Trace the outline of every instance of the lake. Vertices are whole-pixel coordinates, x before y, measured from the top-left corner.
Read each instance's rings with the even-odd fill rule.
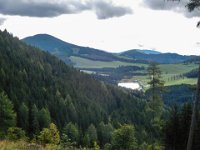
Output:
[[[139,83],[137,82],[122,82],[117,84],[119,85],[117,86],[123,87],[134,90],[141,90],[141,87]]]

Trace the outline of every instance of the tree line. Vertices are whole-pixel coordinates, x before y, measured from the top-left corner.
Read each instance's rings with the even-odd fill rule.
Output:
[[[10,125],[3,124],[2,128],[1,139],[5,139],[8,133],[20,132],[20,135],[25,132],[25,136],[32,141],[42,140],[40,138],[49,133],[51,123],[55,125],[60,134],[60,141],[70,141],[64,138],[70,134],[62,135],[66,126],[76,130],[78,137],[78,140],[69,142],[76,143],[77,148],[78,146],[92,147],[95,143],[102,148],[107,144],[113,145],[112,139],[114,138],[107,135],[102,135],[110,133],[101,130],[112,131],[114,136],[115,131],[122,128],[127,125],[131,125],[131,130],[134,129],[134,139],[136,139],[138,145],[151,145],[157,142],[159,136],[158,131],[151,122],[151,115],[153,112],[149,104],[145,99],[142,93],[128,91],[117,87],[97,80],[65,64],[65,63],[48,53],[27,45],[22,42],[17,38],[12,36],[6,31],[0,31],[0,91],[5,98],[10,100],[13,108],[8,111],[14,112],[13,115],[15,121]],[[92,136],[91,131],[95,133],[95,129],[98,136]],[[11,127],[18,127],[13,129],[8,129]],[[6,129],[3,128],[4,125]]]

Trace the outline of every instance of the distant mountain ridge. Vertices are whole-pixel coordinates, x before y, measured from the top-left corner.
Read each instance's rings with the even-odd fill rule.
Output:
[[[172,53],[161,53],[157,51],[143,49],[145,50],[136,49],[125,51],[121,53],[115,53],[115,54],[93,48],[87,47],[77,46],[77,45],[66,42],[55,37],[47,34],[38,34],[33,36],[27,37],[21,40],[28,44],[39,48],[45,51],[47,51],[56,56],[68,64],[73,64],[70,58],[72,56],[80,57],[83,58],[95,61],[110,62],[114,61],[131,62],[148,63],[151,61],[155,61],[159,63],[178,63],[186,61],[191,59],[195,56],[183,56],[178,54]]]
[[[140,51],[136,50],[128,50],[130,51],[126,51],[120,54],[120,56],[128,57],[129,58],[133,59],[137,59],[149,61],[155,61],[159,63],[178,63],[186,61],[191,59],[195,57],[193,56],[187,56],[181,55],[174,53],[156,53],[156,51],[152,51],[154,52],[154,54],[150,53],[144,53],[139,50]]]
[[[162,53],[154,50],[145,50],[141,49],[141,50],[136,49],[137,52],[140,52],[146,54],[160,54]]]
[[[32,36],[22,39],[22,41],[23,41],[30,45],[37,47],[45,51],[47,51],[57,56],[66,62],[70,62],[69,57],[72,56],[76,56],[93,60],[104,61],[110,61],[119,60],[119,58],[110,53],[100,50],[92,48],[87,47],[83,47],[68,43],[61,40],[57,38],[47,34],[40,34]]]

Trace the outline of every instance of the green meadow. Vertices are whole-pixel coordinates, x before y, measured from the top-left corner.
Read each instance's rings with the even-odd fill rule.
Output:
[[[95,61],[83,58],[72,56],[71,55],[70,60],[74,63],[76,64],[74,66],[77,68],[115,68],[121,66],[146,66],[145,64],[141,64],[137,63],[139,64],[134,63],[130,63],[118,61],[107,62],[103,61]]]
[[[183,74],[184,74],[191,71],[192,70],[198,67],[198,65],[196,64],[161,64],[159,66],[162,72],[162,78],[165,82],[166,87],[167,86],[172,85],[189,84],[196,84],[197,80],[198,79],[192,78],[188,78],[183,76]],[[148,80],[149,82],[148,76],[135,76],[130,80],[137,80],[141,82],[144,86],[147,85]]]
[[[178,64],[163,64],[159,65],[160,68],[162,72],[162,78],[165,82],[165,84],[166,86],[171,85],[190,84],[196,84],[197,80],[198,79],[192,78],[187,78],[182,75],[198,67],[198,65],[193,63],[189,64],[186,64],[180,63]],[[102,68],[115,68],[121,66],[143,66],[145,67],[145,71],[148,66],[147,64],[134,63],[130,63],[118,61],[109,62],[101,61],[95,61],[83,58],[73,56],[69,58],[71,59],[71,61],[75,63],[75,67],[78,68]],[[129,81],[138,80],[145,88],[147,85],[148,80],[149,80],[147,75],[143,76],[133,76],[133,77],[129,79],[125,79],[127,81]],[[85,72],[90,74],[96,72],[91,72],[86,70]],[[142,72],[146,72],[144,71],[139,71]],[[123,82],[124,80],[124,79],[122,80]]]

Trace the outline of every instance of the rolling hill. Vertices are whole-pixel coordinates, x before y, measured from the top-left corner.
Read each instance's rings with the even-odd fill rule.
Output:
[[[182,75],[186,75],[187,72],[190,72],[198,66],[190,63],[191,60],[199,58],[196,56],[183,56],[178,54],[172,53],[161,53],[157,51],[149,50],[144,50],[136,49],[125,51],[121,53],[115,53],[115,54],[100,50],[92,48],[87,47],[83,47],[68,43],[52,36],[47,34],[39,34],[34,36],[28,37],[21,40],[24,42],[35,47],[37,47],[54,55],[65,62],[65,63],[75,67],[87,73],[95,75],[94,77],[103,81],[116,84],[124,79],[129,79],[129,81],[135,80],[139,80],[145,87],[147,83],[146,80],[147,80],[146,69],[150,61],[156,61],[161,64],[161,68],[163,73],[163,77],[167,85],[175,85],[184,83],[188,84],[192,84],[196,83],[195,78],[191,79],[186,76],[184,79],[174,80],[170,80]],[[131,68],[142,67],[142,70],[132,70],[127,71],[126,67]],[[117,70],[121,71],[117,73],[113,73]],[[188,62],[188,64],[184,62]]]
[[[84,58],[91,60],[99,61],[112,62],[110,61],[122,60],[112,54],[101,50],[93,49],[95,48],[83,47],[79,46],[65,42],[57,38],[47,34],[39,34],[34,36],[33,36],[22,39],[22,41],[26,42],[28,44],[39,48],[45,51],[47,51],[63,60],[65,61],[63,62],[69,63],[71,62],[70,57],[73,56]]]
[[[81,135],[85,134],[90,125],[97,127],[101,122],[108,123],[114,126],[118,126],[125,123],[133,123],[140,138],[148,138],[147,134],[143,135],[139,134],[147,127],[151,126],[145,118],[147,114],[145,110],[147,103],[140,94],[125,90],[99,81],[67,65],[62,61],[49,53],[40,50],[40,49],[29,46],[15,37],[15,38],[6,31],[0,31],[0,92],[4,92],[14,105],[14,110],[17,115],[17,127],[20,127],[26,131],[28,136],[29,135],[37,134],[37,132],[46,126],[43,121],[54,122],[61,132],[63,128],[67,123],[74,123],[80,131]],[[23,119],[25,119],[25,123],[23,123]],[[39,115],[42,119],[37,117]],[[77,141],[80,143],[83,141]]]
[[[160,54],[162,53],[154,50],[144,50],[136,49],[136,51],[146,54]]]
[[[102,148],[105,144],[112,143],[112,135],[125,124],[129,124],[134,125],[134,137],[137,141],[138,147],[144,147],[144,144],[151,144],[161,139],[161,129],[153,123],[155,111],[150,103],[142,92],[134,92],[98,81],[88,75],[83,73],[72,67],[67,65],[62,61],[49,53],[28,45],[11,35],[6,31],[0,31],[0,86],[1,100],[9,102],[15,107],[8,109],[6,104],[4,109],[11,110],[17,121],[16,125],[10,126],[4,120],[9,120],[8,116],[1,113],[1,120],[4,119],[0,126],[6,124],[6,128],[0,128],[2,135],[6,137],[5,132],[10,127],[24,131],[31,142],[44,133],[51,122],[55,124],[54,128],[58,128],[61,134],[61,140],[66,139],[63,133],[67,133],[67,137],[73,130],[77,133],[76,145],[72,146],[83,147],[93,147],[92,142],[97,142]],[[165,96],[169,105],[174,103],[172,100],[178,101],[180,104],[184,101],[188,101],[192,92],[191,87],[176,86],[168,88],[168,92]],[[128,67],[119,69],[135,70],[136,69],[140,70],[143,68],[132,68]],[[109,133],[109,137],[105,139],[107,133]],[[184,91],[185,95],[179,96]],[[119,68],[114,71],[118,73]],[[92,137],[95,133],[94,141]],[[66,132],[67,128],[70,132]]]
[[[151,51],[148,53],[138,50],[128,50],[130,51],[126,51],[120,54],[120,56],[129,57],[127,58],[134,59],[150,61],[155,61],[159,63],[165,64],[174,63],[180,63],[191,59],[195,57],[193,56],[185,56],[174,53],[156,53],[154,50],[153,54]]]
[[[78,46],[74,44],[68,43],[50,35],[46,34],[38,34],[33,36],[27,37],[21,40],[28,44],[39,48],[45,51],[47,51],[54,55],[58,57],[66,63],[68,64],[72,64],[76,66],[79,66],[77,60],[79,61],[80,59],[84,62],[90,60],[88,61],[93,61],[95,64],[95,61],[104,62],[109,64],[111,62],[115,62],[138,63],[147,64],[151,61],[155,61],[159,63],[178,63],[186,61],[194,57],[192,56],[183,56],[178,54],[172,53],[161,53],[157,51],[151,50],[144,50],[136,49],[125,51],[121,53],[114,53],[116,54],[110,53],[105,51],[87,47]],[[82,64],[82,62],[79,63]],[[90,68],[90,66],[87,67]]]

